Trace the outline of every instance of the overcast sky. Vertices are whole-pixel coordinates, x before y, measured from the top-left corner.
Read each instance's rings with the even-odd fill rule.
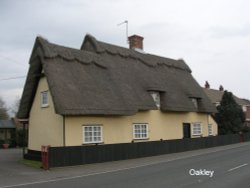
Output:
[[[117,26],[118,23],[128,20],[128,35],[137,34],[144,37],[144,50],[149,53],[176,59],[182,58],[189,65],[196,80],[203,86],[206,80],[210,83],[211,88],[218,89],[220,85],[242,98],[250,98],[250,86],[249,82],[250,60],[250,0],[244,0],[21,0],[0,0],[0,95],[10,107],[17,97],[21,97],[26,75],[29,67],[28,63],[36,36],[40,35],[54,43],[79,49],[86,33],[90,33],[99,40],[109,43],[126,47],[126,25]],[[17,79],[9,79],[9,78],[21,77]]]

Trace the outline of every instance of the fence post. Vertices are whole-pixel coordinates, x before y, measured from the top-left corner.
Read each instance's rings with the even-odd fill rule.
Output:
[[[42,161],[42,165],[43,169],[48,170],[49,170],[49,147],[51,146],[47,145],[49,146],[41,146]]]
[[[242,132],[239,132],[240,140],[240,142],[244,142],[244,136]]]

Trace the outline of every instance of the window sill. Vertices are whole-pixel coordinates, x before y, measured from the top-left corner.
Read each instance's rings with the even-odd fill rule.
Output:
[[[47,105],[41,105],[41,108],[48,108],[49,107],[48,103]]]
[[[95,145],[101,145],[105,143],[103,142],[98,142],[94,143],[83,143],[82,146],[86,146]]]
[[[201,134],[199,135],[191,135],[194,137],[203,137],[203,135]]]
[[[138,141],[145,140],[149,140],[149,138],[133,138],[132,142],[133,141]]]

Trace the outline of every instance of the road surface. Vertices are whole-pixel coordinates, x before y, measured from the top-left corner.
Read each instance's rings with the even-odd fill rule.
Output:
[[[249,162],[250,158],[250,144],[246,144],[238,147],[209,152],[205,152],[200,154],[189,155],[185,156],[185,153],[175,154],[175,157],[166,160],[154,161],[150,160],[150,162],[141,164],[135,164],[131,166],[101,171],[98,172],[78,174],[74,176],[72,175],[60,177],[44,180],[40,180],[36,182],[25,183],[7,186],[6,187],[45,188],[56,188],[54,187],[67,188],[69,187],[74,188],[80,187],[89,188],[141,188],[204,188],[212,187],[217,188],[222,188],[249,187],[250,183],[250,166]]]

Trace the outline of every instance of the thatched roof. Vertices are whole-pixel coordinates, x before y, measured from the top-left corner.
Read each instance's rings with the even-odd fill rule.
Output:
[[[175,60],[138,52],[137,51],[97,41],[93,36],[87,35],[80,50],[65,47],[53,44],[40,37],[37,37],[30,60],[30,67],[23,94],[18,115],[19,118],[28,118],[31,107],[39,79],[44,74],[48,81],[49,89],[51,93],[56,113],[64,115],[132,115],[140,111],[158,109],[148,91],[159,91],[161,96],[161,111],[196,112],[215,112],[214,107],[202,89],[192,76],[190,69],[183,60]],[[191,98],[198,98],[198,108],[192,103]]]

